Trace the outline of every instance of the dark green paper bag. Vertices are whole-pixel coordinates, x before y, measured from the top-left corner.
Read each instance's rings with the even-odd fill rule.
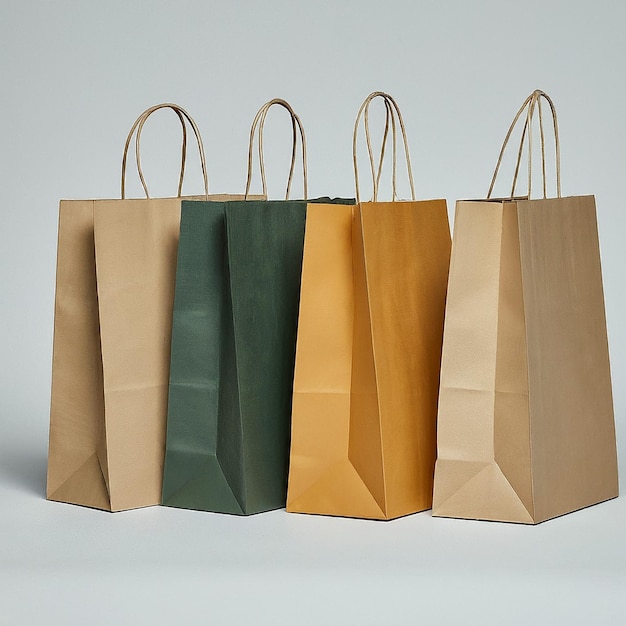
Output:
[[[286,501],[291,405],[303,244],[307,201],[248,201],[232,202],[184,202],[182,208],[173,323],[166,449],[162,504],[170,506],[245,515],[283,507]],[[314,202],[351,203],[355,200],[319,199]]]

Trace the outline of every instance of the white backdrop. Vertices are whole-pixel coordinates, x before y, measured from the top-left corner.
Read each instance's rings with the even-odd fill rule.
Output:
[[[118,196],[122,142],[137,114],[162,100],[180,103],[196,118],[205,140],[212,191],[242,192],[245,180],[247,137],[252,117],[261,104],[275,96],[287,99],[303,119],[308,140],[310,195],[354,195],[351,155],[352,126],[360,103],[371,90],[386,90],[398,100],[407,124],[418,198],[447,197],[451,213],[456,199],[485,195],[503,135],[518,106],[535,87],[547,90],[559,108],[564,195],[595,194],[597,199],[618,435],[626,450],[624,243],[626,220],[620,184],[626,177],[626,40],[622,31],[626,12],[622,0],[529,0],[523,4],[499,0],[353,0],[289,1],[109,0],[105,2],[0,0],[0,178],[3,204],[0,255],[0,624],[171,623],[189,620],[213,623],[380,624],[427,618],[437,624],[456,623],[617,623],[626,606],[626,507],[620,499],[535,527],[433,519],[428,512],[386,524],[271,513],[246,519],[157,508],[112,515],[44,501],[58,199]],[[179,135],[174,116],[160,113],[146,128],[142,152],[151,195],[173,195],[176,183]],[[271,196],[280,197],[287,154],[285,122],[275,113],[266,133]],[[191,154],[186,190],[201,191],[197,157]],[[131,191],[140,193],[132,170]]]

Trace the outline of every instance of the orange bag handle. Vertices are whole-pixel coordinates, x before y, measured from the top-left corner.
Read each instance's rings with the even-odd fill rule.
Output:
[[[393,146],[392,184],[392,196],[394,201],[398,199],[396,191],[397,185],[397,146],[396,123],[400,126],[402,136],[412,200],[415,201],[415,191],[406,130],[400,110],[395,100],[388,94],[378,91],[370,94],[361,105],[355,122],[353,136],[353,162],[355,178],[356,197],[357,203],[360,202],[359,179],[357,156],[357,145],[358,127],[362,115],[364,119],[366,141],[373,183],[373,201],[377,202],[380,177],[385,151],[385,147],[388,135],[388,124],[391,119]],[[369,124],[369,107],[372,101],[378,96],[384,99],[386,110],[386,121],[378,169],[375,173],[375,169]]]
[[[308,183],[306,141],[304,130],[300,119],[288,102],[283,99],[275,98],[264,104],[255,115],[250,132],[248,156],[248,168],[244,200],[248,197],[251,185],[253,165],[253,152],[255,135],[258,129],[258,154],[263,196],[267,197],[267,185],[264,161],[263,140],[263,134],[265,121],[270,108],[275,105],[279,105],[287,110],[290,115],[292,127],[292,148],[291,161],[286,191],[285,200],[289,199],[295,166],[297,150],[297,136],[299,131],[302,149],[303,181],[304,200],[308,199]]]
[[[508,130],[502,146],[486,199],[491,198],[504,153],[513,131],[522,114],[526,110],[526,117],[522,132],[511,191],[511,198],[515,198],[515,194],[525,138],[528,133],[528,196],[530,200],[532,188],[532,125],[535,108],[537,108],[539,120],[542,168],[543,198],[547,197],[546,172],[545,139],[541,103],[543,99],[549,104],[552,116],[555,141],[555,153],[557,198],[561,197],[560,146],[556,109],[552,100],[546,93],[540,90],[536,90],[523,102]]]
[[[162,103],[146,109],[137,119],[132,126],[125,143],[122,162],[121,189],[121,198],[125,200],[126,174],[126,169],[129,147],[136,130],[135,153],[138,173],[147,199],[150,197],[141,166],[140,146],[141,134],[144,125],[147,120],[155,111],[165,108],[171,109],[178,117],[181,123],[183,135],[181,153],[181,167],[177,193],[177,197],[181,197],[185,170],[187,147],[187,134],[186,121],[190,124],[196,138],[200,157],[203,177],[205,196],[208,197],[208,180],[204,148],[199,129],[191,116],[181,106],[171,103]]]

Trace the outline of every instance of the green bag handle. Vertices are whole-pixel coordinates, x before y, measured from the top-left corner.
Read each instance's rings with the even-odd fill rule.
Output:
[[[487,199],[491,198],[504,153],[513,131],[522,114],[526,110],[526,117],[522,132],[511,191],[511,198],[515,198],[515,194],[525,138],[528,133],[528,196],[530,200],[532,188],[532,125],[535,108],[538,112],[541,148],[543,195],[543,199],[547,198],[546,171],[545,140],[541,102],[543,99],[549,104],[552,116],[555,142],[555,153],[557,198],[561,197],[560,146],[556,109],[552,100],[546,93],[540,90],[536,90],[523,102],[508,130],[502,146],[487,195]]]
[[[292,147],[291,162],[286,191],[285,200],[289,198],[295,165],[297,149],[297,136],[299,131],[302,148],[303,184],[304,200],[308,199],[308,185],[306,140],[301,120],[287,101],[276,97],[264,104],[255,115],[251,128],[249,141],[247,178],[245,192],[245,200],[248,197],[251,185],[253,164],[253,151],[255,134],[258,129],[258,154],[263,196],[267,197],[267,187],[263,151],[263,134],[265,121],[270,108],[275,105],[281,106],[289,112],[292,125]]]
[[[379,183],[382,170],[389,127],[389,121],[391,121],[393,145],[392,186],[392,197],[394,201],[398,200],[397,191],[397,141],[396,122],[400,127],[402,136],[412,200],[415,201],[415,191],[406,130],[400,110],[395,100],[387,93],[379,91],[370,94],[361,105],[355,122],[353,136],[353,162],[355,178],[356,198],[358,204],[360,202],[359,179],[357,156],[357,146],[358,128],[362,115],[364,122],[366,141],[373,183],[373,201],[377,202],[378,198]],[[386,120],[377,173],[375,167],[369,122],[369,108],[372,101],[379,97],[383,98],[386,109]]]
[[[200,156],[203,178],[205,195],[208,199],[208,180],[204,148],[199,129],[192,117],[181,106],[171,103],[162,103],[146,109],[136,120],[132,126],[126,140],[122,162],[121,191],[121,198],[125,200],[125,185],[128,151],[132,138],[136,130],[135,153],[138,173],[147,199],[150,197],[141,166],[140,147],[141,133],[146,120],[156,111],[165,108],[171,109],[179,118],[182,128],[181,166],[177,193],[177,197],[181,197],[185,170],[187,149],[187,134],[186,121],[190,124],[195,135]]]

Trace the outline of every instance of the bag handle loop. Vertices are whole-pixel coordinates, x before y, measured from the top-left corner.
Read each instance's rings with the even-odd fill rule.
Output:
[[[535,109],[538,111],[541,151],[543,199],[547,198],[547,184],[544,128],[543,123],[542,100],[546,101],[549,105],[552,117],[555,142],[555,162],[557,197],[561,197],[560,146],[560,142],[556,109],[552,100],[546,93],[540,90],[536,90],[523,102],[508,130],[502,146],[486,199],[491,198],[505,150],[515,127],[522,114],[526,111],[526,115],[519,147],[510,197],[514,199],[521,162],[524,144],[527,134],[528,154],[528,196],[530,200],[532,189],[532,126]]]
[[[353,135],[353,162],[355,178],[356,196],[357,204],[360,200],[359,179],[357,156],[357,146],[358,126],[363,115],[364,121],[366,140],[372,178],[374,184],[373,197],[375,203],[378,199],[379,184],[388,133],[389,121],[391,121],[393,148],[392,183],[393,201],[398,200],[396,191],[397,185],[397,143],[396,124],[399,124],[402,136],[408,176],[411,192],[411,199],[415,202],[415,191],[406,130],[400,110],[395,100],[388,94],[378,91],[370,94],[361,105],[355,123]],[[369,107],[372,101],[379,96],[384,99],[386,110],[386,121],[382,144],[378,171],[375,172],[374,158],[371,143],[371,137],[369,125]]]
[[[268,112],[272,106],[278,105],[286,109],[290,115],[292,127],[292,148],[290,168],[286,191],[285,200],[289,199],[295,166],[297,149],[297,136],[299,132],[302,149],[303,185],[304,200],[308,199],[308,183],[306,141],[304,130],[300,119],[288,102],[279,98],[275,98],[264,104],[255,115],[250,132],[248,155],[248,168],[244,200],[248,198],[251,186],[253,165],[253,153],[255,132],[258,136],[258,155],[263,194],[267,197],[267,185],[264,160],[263,138],[264,126]]]
[[[373,188],[377,197],[383,166],[387,140],[389,133],[389,127],[391,122],[392,142],[392,197],[394,201],[398,199],[396,185],[397,161],[397,142],[396,121],[393,108],[389,101],[385,98],[385,123],[377,172],[375,174],[375,167],[371,142],[371,138],[369,122],[369,104],[364,111],[364,120],[366,140],[371,171]]]
[[[208,198],[208,180],[204,148],[199,129],[191,116],[181,106],[171,103],[162,103],[146,109],[137,119],[132,126],[125,143],[122,162],[121,191],[121,198],[125,200],[126,176],[126,171],[128,152],[133,136],[136,131],[135,142],[135,152],[138,174],[147,199],[150,197],[141,166],[140,146],[141,134],[144,124],[151,115],[158,110],[165,108],[171,109],[179,118],[182,128],[181,166],[177,193],[177,197],[181,197],[185,170],[187,149],[187,134],[186,121],[190,124],[195,135],[201,162],[205,194]]]

